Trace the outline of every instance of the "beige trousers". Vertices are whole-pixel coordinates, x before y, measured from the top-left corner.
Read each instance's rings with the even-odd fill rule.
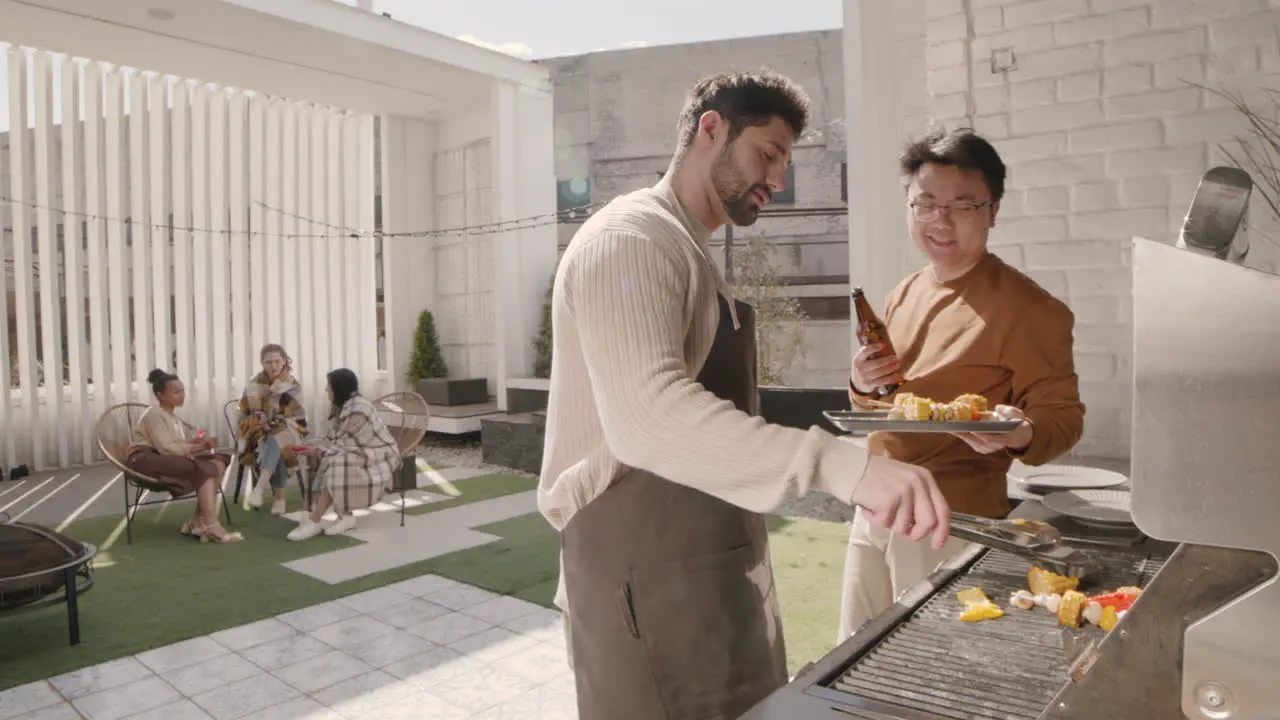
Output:
[[[901,593],[927,577],[943,562],[965,551],[970,544],[952,537],[940,551],[934,551],[928,539],[912,541],[888,530],[872,528],[859,507],[852,523],[844,571],[842,599],[837,644],[845,640],[865,623],[887,611]]]

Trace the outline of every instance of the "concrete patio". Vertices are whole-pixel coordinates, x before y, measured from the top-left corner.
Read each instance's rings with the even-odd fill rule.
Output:
[[[424,576],[154,650],[0,692],[0,719],[51,720],[185,720],[192,718],[263,720],[395,720],[400,718],[561,720],[577,717],[571,672],[568,667],[559,613],[514,598],[504,597],[441,577]]]

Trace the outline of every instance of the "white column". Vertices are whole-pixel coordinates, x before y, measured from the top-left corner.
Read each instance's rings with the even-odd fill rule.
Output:
[[[533,361],[532,343],[538,327],[545,292],[554,272],[557,258],[556,212],[552,95],[549,89],[531,88],[495,80],[491,103],[493,180],[495,197],[495,220],[501,222],[541,216],[539,220],[525,224],[519,229],[497,231],[494,242],[495,282],[495,377],[499,407],[505,410],[507,379],[531,376]]]
[[[902,279],[905,249],[909,241],[906,228],[904,200],[898,173],[898,154],[901,148],[895,66],[896,61],[895,4],[878,0],[844,0],[845,121],[847,132],[848,213],[850,285],[863,287],[872,303],[880,313],[887,293]],[[851,342],[856,348],[857,338],[851,334]]]
[[[439,140],[436,126],[422,120],[400,116],[382,116],[381,121],[381,176],[382,228],[385,233],[415,232],[434,228],[436,223],[434,175],[434,160]],[[436,305],[436,274],[435,239],[430,236],[384,237],[382,265],[384,311],[386,334],[385,351],[390,387],[398,389],[418,390],[407,386],[405,376],[413,346],[413,337],[419,314],[424,310],[433,310],[439,326],[439,310]]]

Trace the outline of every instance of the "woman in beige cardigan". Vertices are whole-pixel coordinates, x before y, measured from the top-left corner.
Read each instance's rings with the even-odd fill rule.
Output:
[[[217,513],[217,485],[230,461],[229,455],[213,451],[217,444],[216,438],[197,431],[174,413],[185,403],[185,387],[176,375],[155,368],[148,376],[157,404],[144,411],[133,430],[133,439],[126,464],[130,469],[161,482],[174,498],[196,493],[196,507],[191,518],[182,526],[181,533],[197,537],[203,542],[237,542],[242,539],[239,533],[229,533],[219,523]]]

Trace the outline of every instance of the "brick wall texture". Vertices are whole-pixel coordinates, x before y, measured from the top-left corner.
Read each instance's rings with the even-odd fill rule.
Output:
[[[1253,101],[1280,80],[1280,2],[1272,0],[927,0],[924,38],[930,115],[933,126],[972,126],[993,140],[1009,165],[1009,188],[992,235],[992,248],[1070,305],[1076,316],[1076,361],[1087,411],[1086,436],[1077,453],[1127,457],[1131,423],[1132,344],[1131,237],[1174,242],[1203,171],[1228,162],[1221,148],[1245,129],[1244,118],[1219,97],[1197,85],[1242,92]],[[1249,217],[1273,238],[1273,218],[1256,202]],[[1010,50],[1016,63],[1011,71],[993,72],[993,54],[1007,57]],[[1251,233],[1256,254],[1274,252],[1274,246]]]

